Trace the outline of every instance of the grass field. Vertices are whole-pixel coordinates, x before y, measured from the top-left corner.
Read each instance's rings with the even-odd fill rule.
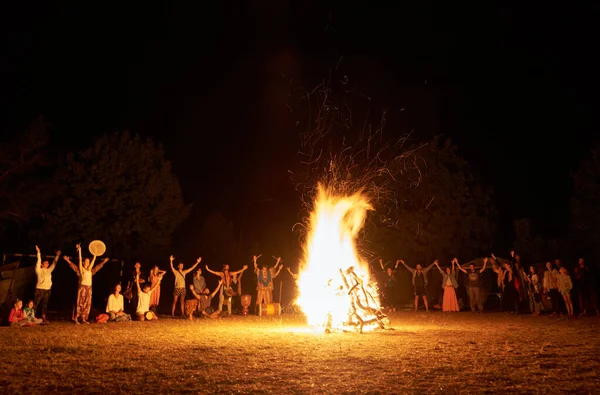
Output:
[[[213,320],[162,319],[154,322],[78,325],[57,321],[48,326],[19,328],[0,328],[0,371],[0,393],[236,393],[358,393],[419,393],[432,392],[461,393],[486,393],[507,392],[526,393],[571,391],[589,394],[600,389],[600,339],[598,335],[600,319],[593,317],[572,320],[524,315],[514,316],[497,313],[483,315],[427,313],[397,313],[391,317],[393,330],[363,334],[351,333],[316,334],[307,328],[299,317],[285,316],[278,318],[236,317]]]

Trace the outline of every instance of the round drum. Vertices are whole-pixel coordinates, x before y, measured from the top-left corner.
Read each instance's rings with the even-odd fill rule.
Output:
[[[93,240],[89,245],[89,250],[91,254],[95,256],[99,256],[103,255],[106,251],[106,246],[102,241],[98,240]]]
[[[246,308],[250,306],[251,302],[251,295],[249,294],[245,294],[241,296],[241,302],[242,306]]]
[[[146,320],[153,320],[154,318],[154,313],[151,311],[149,311],[145,313],[145,316]]]
[[[262,316],[268,316],[281,315],[281,307],[279,303],[272,303],[270,304],[260,304],[259,307],[259,315]]]

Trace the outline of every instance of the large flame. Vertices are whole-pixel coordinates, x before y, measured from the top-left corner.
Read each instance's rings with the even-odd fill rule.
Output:
[[[349,196],[336,196],[322,186],[319,186],[318,194],[310,218],[310,227],[306,242],[298,280],[299,296],[297,303],[307,317],[308,324],[321,328],[344,329],[356,316],[356,304],[366,304],[379,310],[379,300],[376,289],[369,279],[368,264],[360,256],[357,250],[355,240],[365,221],[368,210],[372,209],[366,197],[360,193]],[[349,288],[358,283],[366,292],[359,293],[362,302],[349,296]],[[344,274],[350,273],[352,282],[349,286]],[[361,330],[377,326],[371,322]]]

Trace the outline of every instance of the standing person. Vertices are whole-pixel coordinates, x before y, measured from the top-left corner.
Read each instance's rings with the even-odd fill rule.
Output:
[[[47,260],[42,261],[40,249],[36,245],[37,256],[37,260],[35,268],[35,272],[37,277],[37,282],[34,297],[34,302],[35,310],[39,310],[41,304],[41,313],[42,321],[45,325],[49,323],[46,316],[48,304],[51,292],[52,282],[52,273],[54,270],[61,254],[60,250],[56,250],[56,255],[51,266]]]
[[[379,258],[379,263],[382,271],[382,275],[381,279],[383,283],[383,298],[385,302],[386,306],[390,311],[395,312],[397,308],[398,300],[397,278],[396,277],[397,269],[400,261],[396,261],[395,265],[393,269],[391,267],[386,269],[383,264],[383,260]]]
[[[560,294],[558,290],[558,282],[557,278],[558,274],[558,271],[552,267],[552,264],[549,260],[546,264],[546,270],[543,277],[543,291],[544,295],[548,295],[551,300],[552,308],[552,316],[556,316],[559,311],[559,302]]]
[[[184,316],[185,312],[184,305],[185,301],[186,289],[186,284],[185,277],[189,272],[193,271],[203,258],[199,257],[196,262],[190,269],[184,270],[184,264],[180,262],[176,270],[173,265],[174,257],[172,254],[170,257],[170,266],[173,273],[174,273],[175,279],[172,310],[172,317],[175,317],[175,311],[178,299],[180,302],[181,315]]]
[[[120,322],[125,322],[131,320],[131,315],[124,313],[124,298],[121,293],[121,285],[117,284],[114,288],[114,292],[109,295],[106,308],[106,312],[109,316],[109,321]]]
[[[483,302],[481,296],[481,281],[482,275],[486,268],[488,260],[488,258],[484,256],[483,260],[484,264],[481,270],[476,270],[475,264],[471,263],[468,271],[462,268],[458,262],[457,258],[454,258],[454,262],[456,263],[458,268],[464,273],[467,274],[467,281],[468,295],[470,304],[471,312],[474,313],[477,311],[480,313],[483,313]]]
[[[406,264],[403,260],[399,260],[405,267],[408,270],[412,273],[412,282],[414,289],[414,293],[415,297],[414,302],[415,308],[415,312],[419,311],[418,310],[418,306],[419,298],[422,298],[427,312],[429,312],[427,298],[426,293],[426,289],[428,282],[427,278],[427,274],[431,268],[435,265],[438,260],[436,260],[428,266],[424,268],[418,263],[414,269],[406,265]]]
[[[260,256],[253,256],[254,271],[257,276],[257,299],[255,307],[257,312],[260,304],[268,304],[272,303],[273,281],[278,275],[283,267],[283,264],[278,269],[278,266],[281,261],[281,257],[277,257],[275,265],[271,268],[267,268],[267,266],[263,264],[259,270],[257,260]]]
[[[564,299],[567,312],[568,316],[572,318],[574,315],[573,305],[571,297],[571,291],[573,287],[572,281],[565,267],[561,267],[559,273],[557,277],[557,286],[558,290],[561,294]]]
[[[233,295],[232,282],[233,276],[241,273],[246,270],[248,266],[244,265],[242,269],[234,272],[230,272],[230,266],[227,264],[223,264],[223,271],[219,272],[214,271],[210,269],[207,265],[205,267],[207,271],[215,275],[219,276],[223,283],[220,288],[219,299],[219,306],[218,310],[221,312],[226,298],[227,302],[228,314],[231,315],[231,296]]]
[[[575,271],[575,280],[578,290],[578,298],[580,314],[581,316],[586,315],[588,309],[595,313],[596,315],[600,316],[600,312],[598,306],[596,287],[595,275],[590,271],[583,258],[579,258]]]
[[[155,265],[150,272],[148,279],[150,283],[151,288],[154,288],[154,290],[151,294],[150,303],[150,310],[157,314],[157,311],[160,299],[160,295],[161,291],[160,284],[166,271],[159,269],[158,265]]]
[[[78,275],[79,283],[77,298],[76,312],[73,318],[75,323],[79,325],[79,318],[84,323],[89,324],[88,317],[91,309],[92,299],[92,277],[108,262],[109,258],[105,258],[102,262],[95,267],[94,266],[97,257],[95,254],[92,260],[86,257],[83,261],[80,243],[76,247],[79,257],[79,267],[76,266],[71,262],[70,257],[66,256],[64,258],[72,269]]]
[[[504,262],[504,291],[503,298],[504,310],[513,314],[519,314],[519,295],[515,283],[517,280],[517,278],[514,267],[512,266],[510,262]]]
[[[539,315],[543,309],[541,290],[539,279],[534,266],[529,266],[529,275],[525,274],[524,275],[525,280],[528,284],[528,289],[530,301],[530,306],[533,315]]]
[[[456,312],[460,311],[456,295],[456,289],[458,288],[458,284],[456,279],[456,275],[455,264],[457,262],[457,258],[454,258],[451,263],[452,263],[452,268],[447,267],[443,272],[437,261],[435,263],[438,269],[442,276],[442,287],[444,290],[442,308],[442,312]]]

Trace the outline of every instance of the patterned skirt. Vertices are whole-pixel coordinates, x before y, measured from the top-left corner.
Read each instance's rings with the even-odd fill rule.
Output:
[[[79,284],[77,299],[76,318],[81,318],[87,321],[91,309],[92,297],[92,288],[93,287]]]
[[[185,300],[185,314],[189,316],[196,312],[198,305],[198,300],[196,299]]]

